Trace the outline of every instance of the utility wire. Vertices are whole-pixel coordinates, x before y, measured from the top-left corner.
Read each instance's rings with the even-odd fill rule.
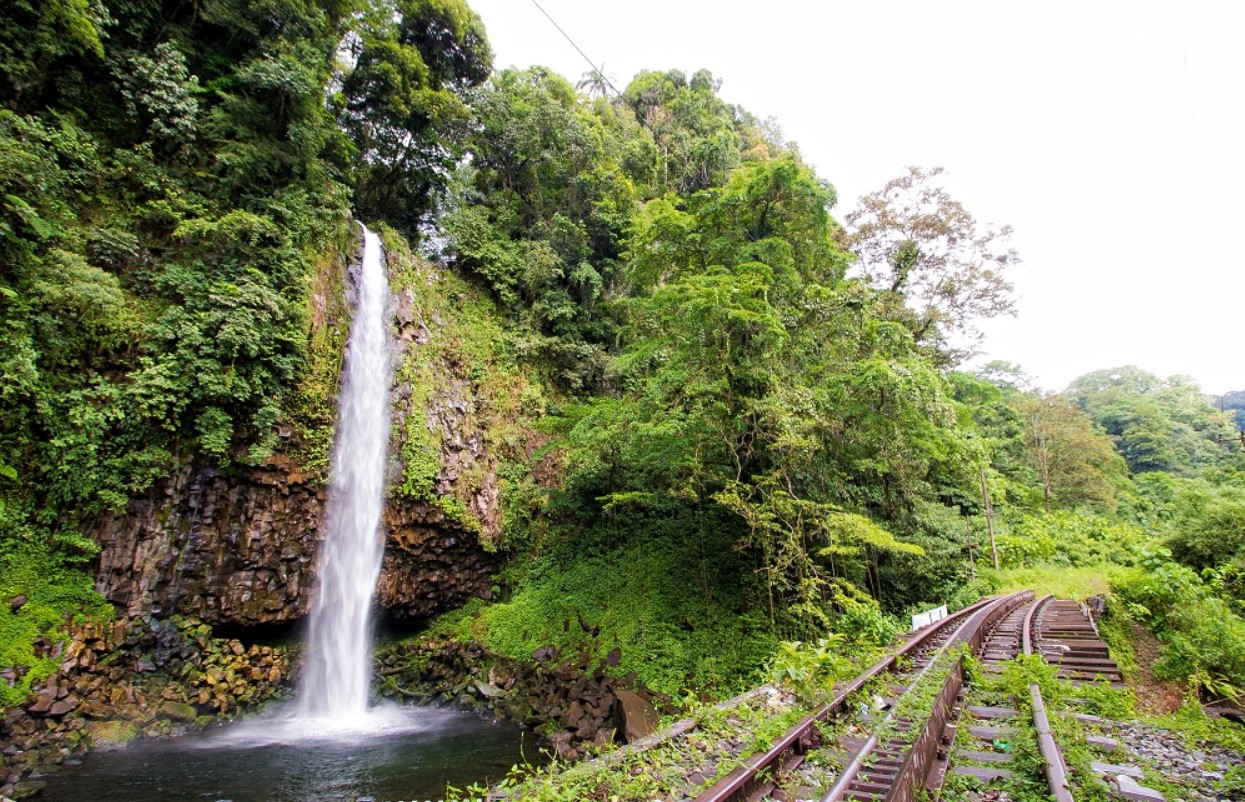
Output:
[[[590,66],[595,74],[614,92],[615,96],[620,96],[619,92],[602,70],[596,66],[588,56],[575,42],[557,22],[536,0],[532,0],[533,4],[551,23],[585,60]]]

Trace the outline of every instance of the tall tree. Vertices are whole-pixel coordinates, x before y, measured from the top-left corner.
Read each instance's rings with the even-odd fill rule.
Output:
[[[955,362],[966,354],[953,341],[957,336],[973,342],[981,336],[975,324],[979,319],[1014,313],[1013,288],[1005,274],[1021,260],[1009,243],[1011,227],[992,228],[983,226],[935,180],[944,170],[911,167],[907,175],[891,180],[881,189],[860,199],[858,208],[846,216],[849,246],[857,255],[862,275],[871,285],[888,296],[894,314],[911,328],[917,342],[930,348],[947,362]]]
[[[895,536],[937,477],[956,477],[964,488],[976,487],[969,446],[954,425],[956,411],[940,375],[917,350],[907,329],[876,316],[871,289],[841,278],[847,255],[833,247],[830,188],[790,157],[739,169],[726,185],[697,193],[684,202],[653,200],[634,223],[628,250],[628,276],[637,296],[626,301],[627,342],[612,368],[622,397],[601,399],[581,409],[570,435],[571,485],[580,496],[615,507],[696,509],[696,517],[721,522],[723,510],[733,513],[739,549],[755,557],[776,606],[786,608],[804,625],[822,621],[842,590],[858,585],[876,586],[881,555],[912,557],[921,550]]]
[[[1062,396],[1034,394],[1020,397],[1015,404],[1025,423],[1025,442],[1028,455],[1039,476],[1046,506],[1069,505],[1086,502],[1112,507],[1115,500],[1115,483],[1125,472],[1123,461],[1116,453],[1109,438],[1096,428],[1092,420],[1077,406]]]
[[[467,90],[485,81],[491,69],[492,54],[480,19],[462,0],[386,0],[373,5],[352,44],[356,63],[343,80],[342,119],[362,155],[356,191],[356,211],[365,218],[385,218],[411,234],[416,233],[444,177],[462,155],[471,115],[462,98]]]

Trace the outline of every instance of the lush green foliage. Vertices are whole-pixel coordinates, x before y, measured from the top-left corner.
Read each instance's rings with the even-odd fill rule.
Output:
[[[490,70],[492,56],[480,19],[460,0],[375,0],[369,4],[349,43],[355,62],[344,78],[339,98],[342,123],[362,157],[356,164],[355,212],[367,219],[384,219],[408,233],[415,233],[435,201],[445,171],[451,169],[460,157],[472,115],[462,99],[467,90],[485,80]]]
[[[337,244],[357,163],[388,170],[387,185],[425,168],[396,159],[358,132],[391,130],[396,109],[416,94],[425,106],[450,104],[467,84],[483,79],[489,61],[477,20],[455,0],[377,6],[361,17],[350,3],[289,1],[259,6],[225,3],[161,14],[151,6],[49,4],[7,21],[1,33],[13,83],[0,99],[0,162],[5,163],[0,254],[8,266],[0,291],[6,343],[0,462],[11,465],[52,517],[71,506],[88,515],[102,505],[116,507],[170,469],[175,454],[196,451],[221,462],[261,460],[274,444],[275,428],[305,367],[307,283],[313,258]],[[350,25],[360,25],[358,61],[345,83],[342,115],[357,127],[343,126],[324,100],[326,87],[339,78],[333,52]],[[378,51],[396,55],[414,73],[372,105],[350,104],[360,93],[380,93]],[[73,39],[27,39],[30,28],[72,30]],[[420,131],[434,137],[441,120],[428,118]],[[380,215],[391,211],[373,197],[368,209]],[[418,196],[402,200],[401,210],[419,207]]]
[[[618,541],[627,534],[623,522],[610,515],[609,527],[556,547],[525,568],[513,596],[498,604],[471,606],[442,620],[440,625],[463,637],[475,638],[500,654],[524,660],[540,647],[551,645],[573,654],[585,648],[595,663],[616,647],[621,650],[621,660],[615,669],[620,675],[632,672],[649,687],[679,697],[687,687],[741,689],[751,682],[777,644],[765,617],[749,610],[744,590],[749,584],[737,561],[716,559],[731,543],[691,537],[687,522],[650,516],[643,522],[650,535]]]
[[[351,237],[346,226],[353,194],[366,213],[411,226],[427,211],[467,109],[459,97],[490,68],[480,23],[460,0],[391,3],[348,0],[275,0],[258,4],[224,0],[192,4],[19,0],[0,22],[0,360],[0,554],[46,564],[46,573],[22,570],[16,591],[65,602],[33,603],[12,643],[19,652],[48,621],[47,609],[91,608],[89,581],[62,565],[93,550],[79,532],[103,512],[119,508],[186,459],[208,460],[221,468],[262,462],[278,444],[307,457],[312,472],[321,469],[337,376],[333,327],[317,319],[315,290]],[[351,68],[335,60],[343,38],[355,45]],[[280,443],[278,433],[289,428],[309,443]],[[374,190],[378,181],[405,193],[396,200]],[[417,128],[422,151],[406,137]]]
[[[0,708],[22,702],[32,685],[43,679],[58,668],[59,662],[46,651],[36,655],[35,642],[42,636],[53,636],[57,628],[68,619],[80,616],[105,617],[111,614],[111,609],[93,590],[89,579],[75,566],[48,557],[46,544],[33,542],[7,546],[0,554],[0,597],[5,603],[0,606],[0,666],[28,668],[26,672],[14,686],[0,681]],[[23,594],[27,598],[16,612],[11,611],[9,601]]]
[[[1240,699],[1245,690],[1245,620],[1232,610],[1232,606],[1202,582],[1192,570],[1156,554],[1143,563],[1145,570],[1134,575],[1133,580],[1116,583],[1116,591],[1125,603],[1128,614],[1149,626],[1164,644],[1160,660],[1154,667],[1157,676],[1188,681],[1205,689],[1212,698]]]
[[[470,162],[459,167],[440,222],[446,237],[446,249],[457,265],[481,277],[506,309],[532,326],[533,348],[563,385],[576,391],[600,387],[608,345],[614,340],[616,321],[608,302],[624,288],[623,253],[627,231],[642,201],[669,193],[709,187],[726,181],[729,167],[779,152],[776,136],[715,96],[716,84],[708,73],[697,73],[690,82],[680,72],[640,74],[617,103],[583,97],[564,79],[543,68],[499,71],[471,100],[477,127],[469,142]]]
[[[760,559],[772,618],[782,609],[807,624],[826,624],[826,605],[851,597],[880,553],[918,555],[921,549],[901,541],[874,518],[908,523],[915,505],[934,480],[962,473],[973,452],[952,426],[954,411],[941,379],[919,355],[907,330],[868,313],[870,291],[842,278],[843,255],[832,245],[832,224],[825,211],[834,196],[803,167],[789,158],[739,169],[723,187],[701,191],[680,205],[659,199],[647,205],[631,231],[630,267],[636,294],[624,305],[627,343],[611,366],[611,376],[624,392],[585,404],[572,415],[569,491],[603,502],[603,509],[684,509],[714,520],[713,506],[734,513],[737,543]]]
[[[1233,391],[1226,394],[1218,399],[1216,404],[1221,411],[1231,411],[1233,421],[1240,432],[1245,432],[1245,391]]]
[[[1145,552],[1154,539],[1135,526],[1105,516],[1083,511],[1060,510],[1035,514],[1027,514],[1009,522],[997,540],[1003,568],[1063,565],[1081,567],[1110,563],[1133,565]]]

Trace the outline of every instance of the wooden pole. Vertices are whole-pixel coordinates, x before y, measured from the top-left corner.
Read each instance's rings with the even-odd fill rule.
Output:
[[[975,580],[977,578],[975,560],[975,537],[971,525],[966,520],[966,539],[968,550],[970,574],[970,578]]]
[[[990,497],[984,465],[979,469],[979,473],[983,502],[990,540],[991,549],[993,561],[993,565],[996,570],[1000,568],[995,536],[994,523],[994,515],[992,503]]]

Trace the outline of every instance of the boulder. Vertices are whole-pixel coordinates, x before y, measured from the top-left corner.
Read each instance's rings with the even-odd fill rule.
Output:
[[[43,714],[48,712],[51,708],[55,701],[55,694],[48,691],[44,691],[37,697],[35,702],[27,708],[28,712],[35,714]]]
[[[91,721],[86,724],[84,730],[96,749],[107,751],[123,748],[138,736],[139,732],[138,727],[130,721]]]
[[[619,728],[628,744],[654,733],[659,719],[657,712],[647,699],[635,692],[626,690],[615,690],[614,695],[617,701],[617,717]]]
[[[198,714],[195,708],[189,704],[173,701],[165,701],[160,707],[158,712],[160,716],[175,721],[189,723],[194,722]]]
[[[566,731],[558,731],[549,736],[548,740],[556,755],[560,758],[566,760],[575,760],[579,755],[578,750],[574,749],[571,744],[573,739],[573,733]]]
[[[481,694],[483,696],[490,699],[496,698],[504,695],[505,691],[491,683],[475,680],[474,685]]]

